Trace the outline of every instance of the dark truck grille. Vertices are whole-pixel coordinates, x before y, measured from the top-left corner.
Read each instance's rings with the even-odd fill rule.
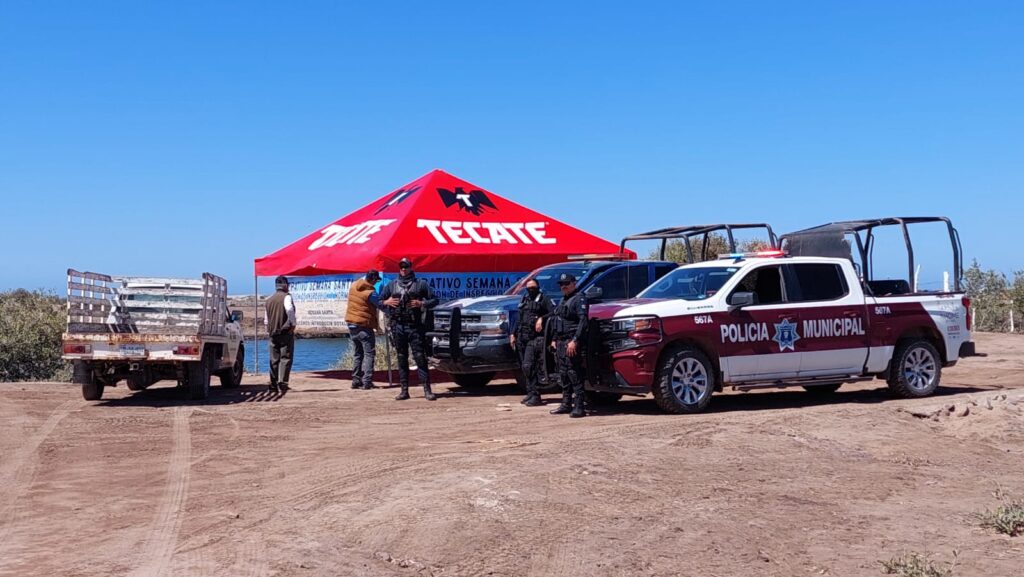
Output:
[[[452,315],[450,311],[435,311],[434,318],[434,329],[431,334],[434,356],[441,357],[448,357],[451,353],[451,345],[450,340]],[[459,329],[459,348],[475,344],[479,337],[479,332],[464,332]],[[465,323],[479,323],[480,315],[467,314],[462,316],[460,324]]]

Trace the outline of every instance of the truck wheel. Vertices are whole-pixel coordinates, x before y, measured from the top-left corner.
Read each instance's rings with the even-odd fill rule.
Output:
[[[212,356],[211,349],[207,349],[203,351],[202,359],[198,362],[188,363],[187,370],[187,387],[189,398],[193,400],[202,400],[207,398],[210,388]]]
[[[82,385],[82,398],[88,401],[99,401],[103,396],[103,383],[96,379],[89,364],[84,361],[76,361],[72,368],[72,382]]]
[[[240,386],[244,370],[244,346],[240,343],[235,362],[231,370],[220,374],[220,380],[222,388],[236,388]]]
[[[129,390],[134,391],[142,391],[153,383],[144,375],[131,375],[126,379],[126,383]]]
[[[74,361],[73,366],[73,383],[81,385],[82,392],[84,400],[91,401],[101,400],[104,388],[104,385],[96,379],[90,366],[85,361]]]
[[[941,378],[941,367],[940,356],[934,345],[926,339],[918,338],[901,342],[897,347],[890,365],[890,377],[888,381],[889,388],[898,396],[906,398],[916,398],[930,395],[937,389]]]
[[[714,372],[708,358],[700,351],[692,347],[684,346],[669,352],[662,361],[652,390],[655,401],[662,410],[676,414],[687,414],[701,412],[709,405],[714,388]]]
[[[599,406],[607,406],[615,404],[622,398],[622,394],[600,391],[586,391],[586,400],[588,405]]]
[[[493,378],[496,373],[490,372],[485,373],[459,374],[452,375],[454,380],[457,385],[463,388],[472,389],[481,388],[487,385]]]
[[[817,385],[810,385],[802,387],[806,392],[817,395],[826,395],[834,393],[839,390],[842,385],[841,383],[839,384]]]

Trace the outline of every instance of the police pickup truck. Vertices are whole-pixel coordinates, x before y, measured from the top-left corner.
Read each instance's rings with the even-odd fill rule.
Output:
[[[222,387],[232,388],[240,386],[244,365],[244,347],[240,325],[241,311],[227,312],[227,284],[223,278],[207,273],[200,279],[114,277],[97,273],[68,270],[68,330],[63,336],[63,358],[73,363],[73,381],[80,386],[85,400],[100,400],[105,388],[124,380],[131,391],[142,390],[161,380],[175,380],[189,399],[206,399],[212,375],[219,376]]]
[[[684,258],[691,262],[715,257],[708,253],[715,240],[735,250],[738,242],[733,233],[748,229],[763,237],[762,243],[769,247],[777,247],[778,240],[770,226],[764,223],[698,225],[666,228],[629,236],[620,241],[620,253],[612,255],[581,255],[580,259],[549,265],[533,271],[501,296],[462,299],[446,303],[434,309],[432,330],[429,334],[432,344],[431,365],[452,375],[454,381],[461,387],[472,388],[485,386],[500,371],[514,371],[521,387],[525,388],[524,378],[519,369],[517,356],[509,343],[509,337],[518,320],[518,306],[528,280],[537,280],[543,292],[557,304],[562,297],[555,280],[565,272],[578,279],[578,289],[586,294],[590,305],[635,297],[639,292],[677,267],[678,263],[665,261],[667,244],[671,240],[679,240],[685,250]],[[661,241],[659,260],[649,261],[625,260],[627,243],[636,241]],[[548,388],[558,385],[550,381]],[[553,366],[551,358],[547,365]]]
[[[661,409],[671,413],[695,413],[707,408],[714,392],[729,386],[740,390],[796,385],[816,393],[833,393],[844,383],[877,378],[886,380],[891,391],[904,398],[931,395],[940,384],[942,368],[955,364],[960,357],[972,355],[970,301],[960,289],[961,258],[959,235],[948,220],[937,216],[834,223],[782,236],[786,249],[722,255],[718,260],[683,266],[665,276],[632,300],[590,307],[591,340],[588,358],[588,388],[623,394],[651,393]],[[901,279],[873,279],[871,257],[876,227],[901,226],[907,243],[910,279],[914,278],[914,256],[907,225],[926,222],[946,223],[953,247],[955,287],[932,292],[916,291],[914,282]]]

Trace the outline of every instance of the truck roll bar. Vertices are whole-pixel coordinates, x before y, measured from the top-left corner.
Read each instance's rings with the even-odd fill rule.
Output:
[[[779,240],[770,225],[766,223],[740,223],[738,224],[713,224],[670,227],[624,237],[620,243],[620,252],[624,253],[627,242],[641,240],[662,240],[658,259],[664,260],[668,241],[672,239],[680,239],[685,246],[688,262],[698,262],[717,258],[717,254],[708,255],[711,234],[724,231],[729,247],[730,252],[736,252],[736,242],[732,231],[743,229],[766,229],[769,248],[775,249],[779,248]],[[695,259],[693,247],[691,243],[692,238],[702,236],[700,259]]]
[[[955,291],[960,292],[963,270],[963,253],[959,233],[948,217],[887,217],[876,219],[833,222],[785,234],[781,238],[785,249],[793,256],[826,256],[852,258],[852,248],[846,240],[846,235],[853,235],[863,268],[862,274],[865,281],[872,281],[874,273],[872,256],[875,243],[874,229],[885,226],[897,226],[901,228],[908,256],[908,281],[913,285],[915,276],[915,258],[908,225],[937,222],[945,223],[949,234],[953,255],[953,278]]]

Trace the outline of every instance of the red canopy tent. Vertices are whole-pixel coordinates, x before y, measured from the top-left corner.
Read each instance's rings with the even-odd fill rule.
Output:
[[[538,267],[567,259],[570,255],[619,253],[619,246],[527,208],[440,170],[435,170],[393,192],[277,251],[254,261],[257,276],[306,276],[364,272],[370,269],[396,272],[398,260],[409,257],[417,270],[428,272],[530,271]],[[635,253],[628,251],[627,258],[635,258]]]

